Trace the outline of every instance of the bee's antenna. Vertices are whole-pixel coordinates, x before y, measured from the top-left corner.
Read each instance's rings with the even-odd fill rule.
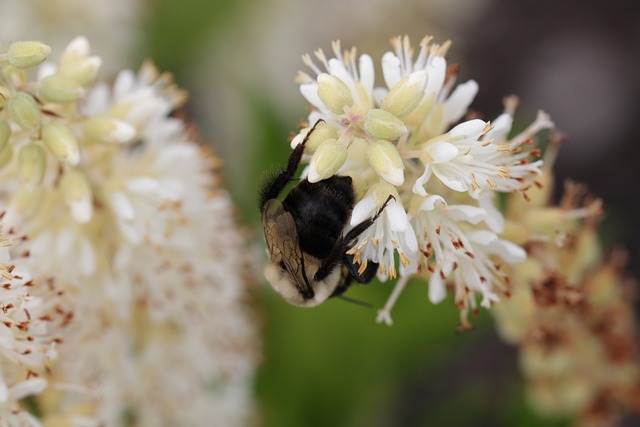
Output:
[[[366,308],[371,309],[373,308],[372,304],[366,302],[351,298],[342,295],[338,295],[337,298],[341,299],[348,302],[361,306]]]

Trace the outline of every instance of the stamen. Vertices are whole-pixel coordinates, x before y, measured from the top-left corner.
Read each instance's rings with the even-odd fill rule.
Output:
[[[397,300],[400,295],[408,283],[409,277],[401,277],[397,282],[390,296],[382,309],[378,311],[376,319],[376,323],[384,323],[389,326],[393,325],[393,321],[391,315],[391,311]]]

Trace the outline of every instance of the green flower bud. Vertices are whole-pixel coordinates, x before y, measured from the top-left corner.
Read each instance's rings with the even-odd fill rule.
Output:
[[[86,138],[91,141],[106,143],[128,143],[134,138],[137,132],[134,126],[124,121],[105,116],[99,116],[97,117],[92,117],[86,120],[83,127]]]
[[[35,99],[29,94],[25,92],[19,92],[9,98],[8,105],[8,110],[11,116],[20,127],[25,130],[36,130],[40,124],[41,116],[41,111]]]
[[[75,101],[84,95],[84,90],[76,80],[66,77],[58,75],[52,75],[44,78],[40,83],[39,94],[45,101],[57,103],[66,103]]]
[[[382,108],[397,117],[403,117],[411,113],[419,104],[423,97],[427,82],[427,71],[421,70],[404,77],[391,89],[382,102]]]
[[[9,139],[11,135],[11,130],[9,124],[4,120],[0,120],[0,151],[1,151],[7,146]]]
[[[347,148],[334,139],[329,139],[320,144],[320,145],[315,152],[311,160],[307,179],[313,183],[331,177],[344,163],[347,157]]]
[[[46,155],[43,148],[39,145],[35,143],[29,143],[21,148],[18,157],[18,173],[20,178],[27,188],[28,189],[34,189],[41,183],[44,176],[46,161]]]
[[[71,165],[77,165],[80,158],[78,143],[75,137],[70,129],[59,121],[54,121],[43,126],[42,133],[42,138],[45,145],[55,156]]]
[[[379,140],[370,144],[367,152],[369,163],[379,176],[390,184],[397,186],[402,185],[404,181],[404,164],[400,156],[396,147],[388,141],[384,140]]]
[[[45,198],[45,186],[40,186],[33,189],[24,187],[26,186],[24,185],[19,186],[14,194],[13,199],[18,210],[26,217],[28,217],[36,213],[41,207]]]
[[[68,169],[62,176],[60,182],[60,186],[62,193],[64,199],[70,209],[72,217],[79,223],[86,223],[91,220],[93,211],[93,195],[90,183],[86,176],[81,172],[75,169]]]
[[[337,139],[337,130],[332,126],[326,123],[319,123],[305,144],[305,152],[312,153],[325,141],[329,139]],[[295,136],[291,142],[291,148],[294,148],[302,142],[307,135],[311,128],[312,127],[310,127],[303,129]]]
[[[95,80],[102,62],[101,58],[95,56],[90,57],[74,57],[65,61],[60,62],[57,72],[58,75],[73,79],[83,86],[90,84]]]
[[[343,81],[336,77],[322,72],[317,78],[318,84],[318,95],[325,106],[333,113],[337,115],[341,115],[344,114],[344,108],[349,107],[353,104],[353,100],[351,92],[347,85]]]
[[[12,146],[8,144],[1,150],[0,151],[0,168],[1,168],[8,164],[11,159],[13,155],[13,148]]]
[[[37,41],[20,41],[12,44],[8,50],[8,59],[10,64],[14,67],[20,69],[27,69],[38,65],[46,59],[51,50],[49,46]]]
[[[380,109],[372,109],[367,113],[367,117],[364,124],[364,128],[367,133],[375,138],[392,141],[397,139],[407,133],[407,129],[403,122],[391,113]]]

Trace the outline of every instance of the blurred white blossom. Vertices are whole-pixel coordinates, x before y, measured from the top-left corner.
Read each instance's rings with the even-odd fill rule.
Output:
[[[244,238],[235,221],[230,197],[219,184],[215,169],[219,162],[198,140],[192,125],[174,115],[187,98],[167,74],[161,74],[148,62],[137,72],[122,70],[111,84],[96,81],[102,59],[92,54],[87,39],[79,36],[68,45],[57,62],[45,62],[38,67],[37,80],[30,82],[27,72],[6,67],[5,85],[0,88],[8,103],[0,113],[0,121],[10,130],[3,150],[8,152],[1,170],[0,198],[7,223],[18,226],[30,237],[31,255],[27,261],[34,277],[49,276],[73,298],[74,318],[64,334],[65,348],[56,367],[56,381],[68,385],[50,413],[49,423],[65,425],[120,425],[124,416],[137,426],[208,426],[213,418],[223,425],[244,425],[252,415],[251,384],[256,354],[256,331],[247,298],[250,268]]]
[[[24,408],[20,402],[23,398],[40,394],[49,384],[47,379],[51,366],[58,355],[58,346],[62,341],[60,333],[73,314],[67,303],[64,292],[59,292],[52,283],[34,282],[25,262],[30,255],[24,244],[23,236],[19,236],[11,229],[7,235],[0,224],[0,419],[3,426],[40,426],[38,419]]]

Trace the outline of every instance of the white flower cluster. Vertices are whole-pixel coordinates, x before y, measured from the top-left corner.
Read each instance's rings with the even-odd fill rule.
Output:
[[[80,37],[70,43],[58,62],[39,65],[35,82],[28,79],[29,71],[48,56],[49,48],[39,42],[18,42],[10,46],[5,58],[8,63],[0,90],[5,107],[0,112],[0,202],[7,213],[5,221],[20,225],[31,241],[30,267],[34,276],[49,275],[74,298],[75,317],[64,336],[65,348],[56,367],[57,379],[84,392],[59,400],[69,417],[62,425],[119,425],[124,416],[136,417],[136,425],[205,426],[213,419],[224,425],[243,425],[252,413],[251,386],[255,356],[255,329],[246,301],[248,261],[242,235],[235,223],[229,195],[217,184],[214,168],[219,161],[196,140],[192,127],[172,114],[184,104],[185,94],[174,85],[170,76],[160,73],[148,62],[137,73],[127,70],[118,73],[112,85],[95,81],[102,59],[91,54],[87,39]]]
[[[5,426],[40,426],[39,421],[21,406],[19,401],[26,397],[40,394],[47,386],[49,382],[45,378],[53,361],[58,356],[58,346],[61,342],[60,336],[55,336],[73,315],[72,311],[67,311],[63,294],[54,289],[53,284],[35,283],[23,260],[30,255],[26,250],[13,256],[9,253],[11,248],[15,250],[21,245],[11,241],[15,236],[6,237],[0,223],[0,419]]]
[[[445,55],[450,43],[434,45],[429,38],[423,39],[416,56],[407,37],[392,39],[393,50],[381,57],[385,87],[375,87],[373,60],[367,54],[357,57],[355,48],[342,52],[338,41],[333,44],[334,57],[328,59],[320,49],[314,53],[321,66],[317,66],[308,54],[302,58],[313,74],[300,72],[297,77],[302,95],[314,106],[307,122],[312,125],[321,120],[307,141],[305,154],[309,164],[304,174],[313,183],[337,174],[352,176],[359,201],[352,212],[351,225],[371,216],[391,195],[395,198],[386,208],[376,223],[360,236],[351,253],[363,269],[371,262],[379,263],[378,277],[382,280],[400,275],[404,278],[418,274],[429,279],[429,297],[434,304],[446,298],[446,284],[452,284],[456,302],[462,312],[463,327],[467,325],[466,313],[475,309],[478,296],[482,306],[488,307],[498,298],[494,288],[508,286],[508,280],[500,269],[500,264],[521,261],[526,255],[523,249],[499,237],[504,228],[504,219],[495,205],[496,192],[521,192],[524,196],[541,172],[540,150],[529,148],[535,134],[554,125],[543,112],[522,134],[509,138],[516,102],[515,98],[506,99],[504,113],[491,122],[464,118],[479,88],[474,80],[456,86],[457,66],[448,66]],[[300,143],[312,128],[306,127],[292,141],[292,148]],[[391,321],[387,313],[383,313],[382,320]]]

